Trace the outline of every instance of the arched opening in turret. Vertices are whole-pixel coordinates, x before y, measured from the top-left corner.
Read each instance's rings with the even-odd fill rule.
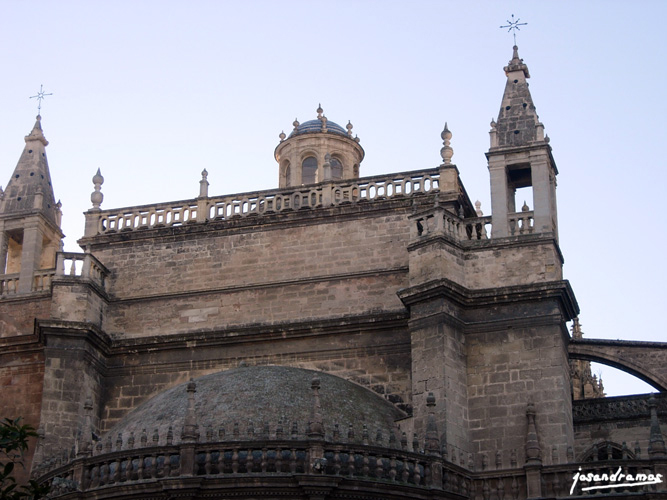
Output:
[[[4,274],[10,274],[19,273],[21,268],[21,257],[23,246],[23,230],[16,230],[7,232],[7,248],[6,255],[2,262],[0,262],[0,270],[2,270]]]
[[[510,235],[530,233],[533,228],[533,206],[534,208],[532,177],[531,165],[522,163],[508,166],[507,171],[507,188],[508,192],[507,199],[508,204],[509,224]]]
[[[310,156],[303,160],[302,165],[302,169],[301,184],[312,184],[317,182],[317,170],[318,166],[316,157]]]

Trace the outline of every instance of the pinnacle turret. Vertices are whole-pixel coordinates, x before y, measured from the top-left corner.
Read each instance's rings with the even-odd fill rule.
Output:
[[[513,46],[513,58],[504,69],[507,76],[507,81],[497,121],[492,127],[497,138],[492,147],[503,147],[522,146],[544,140],[544,132],[531,97],[527,80],[530,76],[527,66],[519,56],[517,46]]]
[[[41,212],[47,219],[56,224],[58,219],[56,206],[45,149],[48,144],[41,126],[41,117],[38,115],[34,126],[30,134],[25,137],[25,148],[9,181],[5,190],[4,198],[0,204],[0,215],[14,215]]]

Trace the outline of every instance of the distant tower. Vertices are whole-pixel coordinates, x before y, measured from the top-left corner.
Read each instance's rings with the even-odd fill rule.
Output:
[[[25,137],[26,146],[3,194],[0,194],[0,274],[18,274],[18,286],[14,292],[27,293],[33,291],[33,283],[35,270],[55,268],[56,252],[60,250],[63,236],[60,226],[61,220],[60,203],[55,201],[45,150],[48,143],[44,136],[41,126],[41,118],[38,114],[36,122],[30,134]]]
[[[296,119],[293,123],[294,129],[288,137],[283,133],[280,134],[280,143],[275,150],[275,158],[279,165],[279,188],[311,184],[330,180],[349,179],[359,178],[359,166],[365,155],[363,148],[359,144],[359,139],[352,135],[352,124],[348,122],[346,129],[327,119],[320,105],[317,110],[318,115],[316,119],[300,123]]]
[[[544,126],[539,120],[526,80],[530,77],[528,68],[518,56],[518,48],[514,45],[512,59],[504,69],[507,76],[507,81],[497,122],[491,121],[491,142],[487,157],[490,174],[492,213],[492,237],[503,237],[523,233],[553,233],[557,241],[558,235],[556,196],[556,176],[558,172],[552,155],[548,137],[544,136]],[[532,200],[515,199],[516,189],[532,187]],[[533,210],[531,215],[528,204],[532,204]],[[524,204],[523,209],[517,209],[518,204]]]

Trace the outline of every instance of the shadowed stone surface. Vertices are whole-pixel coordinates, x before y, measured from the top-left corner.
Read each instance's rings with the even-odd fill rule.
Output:
[[[220,426],[224,426],[227,440],[233,440],[232,430],[235,422],[240,423],[240,439],[247,438],[247,426],[250,419],[253,423],[255,436],[263,433],[263,422],[268,422],[273,436],[278,421],[282,419],[285,437],[290,435],[292,422],[298,421],[299,435],[303,435],[311,414],[312,406],[311,382],[316,373],[321,381],[320,396],[321,412],[327,434],[331,433],[334,424],[339,424],[342,435],[347,435],[348,424],[353,423],[356,432],[360,433],[362,424],[367,424],[370,433],[374,436],[379,428],[387,439],[391,430],[396,429],[395,421],[406,416],[391,404],[371,391],[332,375],[303,369],[275,366],[258,366],[254,367],[242,367],[201,377],[195,380],[197,391],[195,395],[197,424],[199,425],[200,440],[204,439],[206,428],[210,423],[216,437]],[[163,445],[169,425],[173,426],[174,442],[179,441],[187,407],[186,384],[181,384],[162,393],[143,404],[130,413],[108,432],[114,442],[119,432],[126,438],[132,431],[137,439],[144,428],[150,435],[157,427]]]

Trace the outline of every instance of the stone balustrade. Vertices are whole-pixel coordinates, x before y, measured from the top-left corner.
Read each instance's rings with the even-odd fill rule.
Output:
[[[124,208],[112,210],[91,210],[86,213],[86,237],[123,231],[130,231],[163,227],[170,227],[210,220],[224,220],[236,217],[259,216],[266,214],[306,209],[335,206],[347,203],[371,202],[398,197],[412,196],[437,190],[439,189],[439,169],[431,169],[422,171],[398,173],[388,176],[376,176],[357,179],[320,183],[315,185],[214,197],[208,197],[169,203]]]
[[[92,254],[86,253],[64,252],[58,252],[56,259],[56,267],[55,274],[58,276],[65,276],[76,277],[88,280],[94,283],[103,289],[105,285],[105,280],[109,272]]]
[[[413,229],[412,238],[415,239],[438,235],[444,235],[458,242],[480,240],[487,240],[491,230],[491,216],[471,218],[461,218],[441,208],[436,208],[423,215],[413,216]]]
[[[54,269],[47,269],[33,272],[33,280],[30,292],[39,292],[50,291],[51,283],[54,276],[56,274]],[[15,273],[9,274],[0,275],[0,297],[6,297],[15,295],[19,293],[19,273]]]
[[[284,439],[280,440],[232,441],[221,443],[190,443],[119,450],[92,456],[80,456],[62,465],[66,460],[49,460],[36,470],[39,482],[52,484],[52,497],[72,491],[89,491],[105,486],[126,484],[144,480],[190,476],[233,477],[262,474],[281,475],[300,474],[325,475],[394,483],[456,492],[465,495],[470,491],[471,483],[469,472],[462,468],[448,463],[443,465],[441,457],[403,449],[353,443],[333,443],[320,440]]]
[[[534,230],[534,211],[523,211],[521,212],[508,214],[509,232],[512,236],[528,234],[532,234]]]
[[[433,489],[457,494],[464,498],[487,500],[498,498],[510,500],[525,500],[528,496],[526,469],[516,466],[511,469],[472,471],[448,462],[438,453],[409,450],[405,444],[395,442],[390,446],[366,443],[296,438],[239,440],[220,442],[186,442],[158,446],[156,438],[149,447],[142,436],[142,447],[118,449],[111,451],[109,443],[102,452],[98,444],[98,454],[82,453],[67,462],[67,457],[46,461],[35,471],[39,482],[52,484],[52,497],[74,491],[88,491],[115,485],[127,485],[138,481],[197,476],[234,479],[237,483],[245,476],[304,474],[337,477]],[[625,459],[538,466],[538,480],[541,490],[541,497],[560,498],[595,495],[665,491],[665,482],[632,486],[614,486],[609,477],[620,470],[626,475],[656,477],[657,462],[653,460]],[[578,472],[582,474],[598,474],[598,480],[574,480]],[[600,489],[586,490],[593,486]]]
[[[19,273],[15,273],[9,274],[0,275],[0,297],[15,295],[18,291],[19,277]]]

